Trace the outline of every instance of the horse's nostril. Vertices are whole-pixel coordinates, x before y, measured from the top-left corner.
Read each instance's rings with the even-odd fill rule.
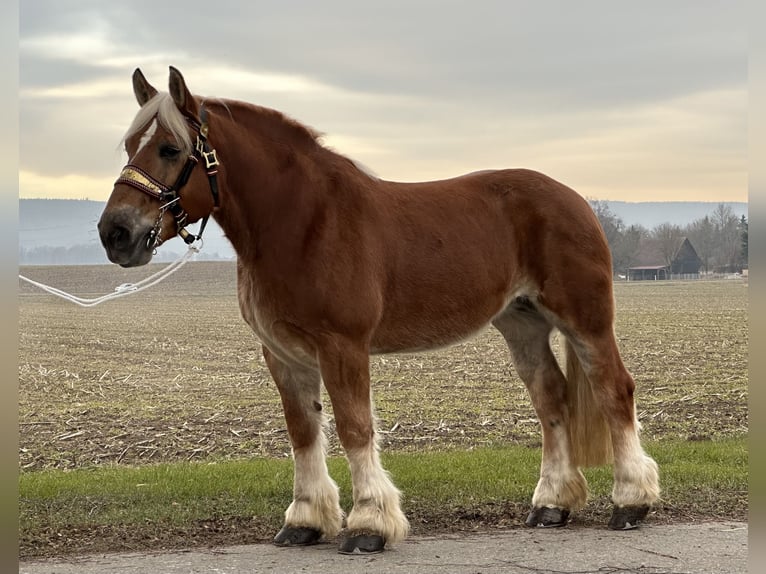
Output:
[[[124,267],[146,264],[151,259],[152,250],[146,243],[152,229],[151,222],[136,209],[131,207],[123,207],[118,209],[105,210],[97,224],[99,237],[109,260]]]
[[[108,241],[111,246],[118,249],[127,245],[130,239],[130,231],[126,228],[116,224],[109,232],[108,237]]]

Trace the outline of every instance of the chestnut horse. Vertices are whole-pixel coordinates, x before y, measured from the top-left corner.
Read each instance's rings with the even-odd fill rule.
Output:
[[[239,307],[246,322],[261,341],[266,362],[280,394],[294,459],[294,495],[275,545],[308,545],[340,534],[340,552],[377,552],[405,537],[410,527],[400,505],[400,493],[381,464],[371,401],[369,358],[371,354],[422,351],[462,341],[491,324],[502,334],[540,420],[543,440],[541,470],[526,525],[548,527],[566,525],[570,512],[586,504],[588,486],[580,468],[614,461],[612,529],[634,529],[659,497],[657,464],[642,450],[634,402],[634,381],[622,363],[613,329],[614,307],[610,251],[599,223],[588,203],[573,190],[543,174],[524,169],[482,171],[440,181],[407,184],[381,180],[321,144],[316,133],[279,112],[243,102],[192,96],[181,74],[171,66],[168,92],[158,92],[137,68],[132,79],[140,110],[123,138],[129,161],[117,181],[97,227],[110,261],[125,267],[147,264],[159,243],[178,234],[193,242],[185,224],[214,217],[236,250]],[[351,470],[354,506],[346,518],[326,465],[325,417],[319,389],[323,383],[330,399],[338,433]],[[549,345],[552,332],[564,335],[565,375]]]

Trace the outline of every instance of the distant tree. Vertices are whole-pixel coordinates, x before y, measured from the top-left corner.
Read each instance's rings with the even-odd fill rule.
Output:
[[[683,233],[680,226],[668,223],[663,223],[654,228],[652,232],[652,237],[657,247],[658,252],[662,256],[664,265],[670,266],[674,257],[682,243],[683,239]]]
[[[693,221],[686,229],[686,234],[693,245],[703,264],[704,272],[709,272],[716,248],[716,236],[715,227],[709,216]]]
[[[609,207],[608,202],[604,200],[588,199],[589,203],[600,223],[606,237],[612,257],[613,271],[623,270],[619,248],[622,238],[624,225],[622,219],[612,212]]]
[[[729,205],[719,203],[711,215],[711,219],[714,225],[716,238],[715,266],[719,272],[731,272],[737,270],[741,261],[741,232],[739,228],[740,222]]]
[[[740,220],[739,226],[741,241],[741,262],[742,266],[747,266],[749,258],[748,257],[748,223],[747,219],[743,213]]]
[[[618,240],[612,249],[613,266],[615,272],[624,272],[636,262],[640,254],[643,240],[649,235],[648,231],[643,227],[639,225],[631,225],[622,232]]]

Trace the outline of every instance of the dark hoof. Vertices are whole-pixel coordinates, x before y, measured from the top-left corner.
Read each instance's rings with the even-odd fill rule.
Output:
[[[562,527],[566,525],[569,517],[569,510],[560,508],[542,507],[538,507],[532,509],[525,522],[526,526],[533,527],[549,528],[558,527]]]
[[[320,530],[307,527],[298,527],[284,526],[272,541],[274,545],[286,547],[293,546],[303,546],[312,545],[318,543],[322,535]]]
[[[386,541],[382,536],[373,534],[357,534],[359,535],[345,537],[342,541],[339,547],[338,552],[342,554],[368,554],[379,553],[383,551],[385,546]]]
[[[611,530],[629,530],[637,528],[647,515],[650,508],[647,504],[643,506],[625,506],[621,507],[615,506],[608,526]]]

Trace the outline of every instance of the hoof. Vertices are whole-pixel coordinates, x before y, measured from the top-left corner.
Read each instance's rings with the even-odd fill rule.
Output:
[[[637,528],[647,515],[650,508],[647,504],[642,506],[625,506],[621,507],[615,506],[609,523],[608,528],[614,530],[629,530]]]
[[[342,554],[371,554],[383,552],[386,542],[382,536],[373,534],[360,534],[352,536],[347,536],[341,541],[338,552]]]
[[[318,543],[322,535],[320,530],[307,527],[300,527],[284,526],[273,540],[273,545],[286,547],[293,546],[303,546],[312,545]]]
[[[532,509],[525,522],[526,526],[546,528],[562,527],[566,525],[569,517],[569,510],[560,508],[542,507],[538,507]]]

